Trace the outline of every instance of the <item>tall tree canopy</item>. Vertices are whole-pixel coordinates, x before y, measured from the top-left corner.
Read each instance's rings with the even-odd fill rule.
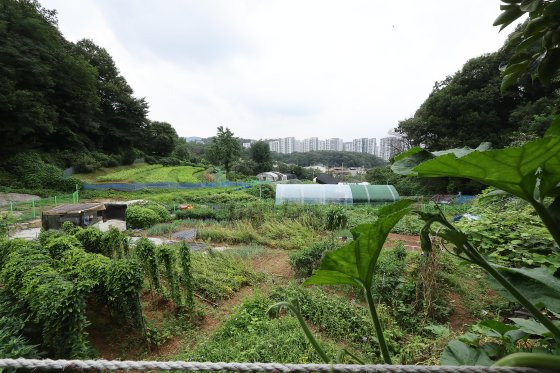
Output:
[[[174,128],[168,122],[159,122],[155,121],[149,123],[147,126],[147,136],[144,148],[145,152],[157,156],[167,156],[172,153],[178,141],[178,136]]]
[[[239,139],[233,136],[235,135],[231,132],[229,128],[225,128],[222,126],[217,127],[217,135],[213,139],[212,143],[207,147],[207,156],[210,161],[211,162],[216,165],[223,165],[226,172],[229,172],[234,161],[235,161],[241,156],[241,147]]]
[[[396,130],[407,137],[413,145],[425,145],[430,151],[465,146],[476,147],[482,142],[489,141],[496,147],[507,146],[520,132],[542,133],[546,127],[541,125],[542,115],[551,116],[555,114],[560,101],[555,90],[559,85],[554,83],[546,87],[526,77],[502,92],[500,90],[501,76],[500,67],[507,63],[512,54],[507,41],[505,46],[497,52],[470,59],[457,74],[436,83],[431,93],[412,118],[400,121]],[[548,107],[543,114],[542,107]]]
[[[0,155],[6,156],[26,150],[52,151],[63,150],[101,150],[108,153],[130,154],[133,148],[142,148],[153,133],[149,131],[148,106],[144,99],[135,97],[133,91],[119,71],[109,53],[89,40],[82,40],[75,44],[65,40],[57,27],[55,12],[43,9],[36,0],[1,0],[0,5]],[[156,153],[169,154],[172,149],[162,151],[161,147],[168,147],[171,138],[176,139],[176,134],[170,125],[152,124],[163,129],[150,144],[159,150],[149,149]]]
[[[274,153],[273,156],[275,160],[290,164],[295,164],[306,167],[321,164],[328,166],[339,166],[343,165],[346,167],[364,167],[369,168],[385,164],[387,163],[380,158],[371,154],[364,153],[337,151],[314,151],[310,152],[300,152],[288,154]]]
[[[258,141],[253,143],[249,149],[250,154],[252,159],[256,165],[255,169],[256,173],[268,171],[272,168],[272,159],[269,146],[266,142],[262,141]]]

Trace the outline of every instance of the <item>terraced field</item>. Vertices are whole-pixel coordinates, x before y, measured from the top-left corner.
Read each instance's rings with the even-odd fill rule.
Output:
[[[196,183],[201,181],[197,176],[201,175],[205,168],[189,166],[172,166],[150,165],[137,166],[139,167],[130,168],[109,173],[97,177],[95,181],[102,182],[126,182],[145,183],[168,182],[191,183]]]

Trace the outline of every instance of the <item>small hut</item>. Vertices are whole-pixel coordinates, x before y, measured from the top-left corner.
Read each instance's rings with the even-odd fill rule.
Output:
[[[61,205],[49,210],[42,212],[42,227],[45,229],[59,229],[65,221],[69,221],[77,226],[86,227],[96,223],[104,219],[105,205],[102,203],[80,203],[76,204],[69,204]]]

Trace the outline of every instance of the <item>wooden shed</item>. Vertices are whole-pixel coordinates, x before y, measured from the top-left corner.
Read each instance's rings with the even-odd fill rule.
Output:
[[[49,210],[42,212],[42,227],[45,229],[59,229],[65,221],[69,221],[78,226],[85,227],[89,226],[104,219],[105,205],[102,203],[79,203],[75,204],[69,204],[61,205]]]

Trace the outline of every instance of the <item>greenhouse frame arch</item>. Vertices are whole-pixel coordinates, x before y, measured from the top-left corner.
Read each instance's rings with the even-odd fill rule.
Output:
[[[276,187],[276,194],[275,203],[279,205],[287,203],[308,204],[339,204],[350,205],[356,203],[394,202],[401,198],[393,185],[378,185],[340,184],[336,185],[332,184],[278,184]]]

